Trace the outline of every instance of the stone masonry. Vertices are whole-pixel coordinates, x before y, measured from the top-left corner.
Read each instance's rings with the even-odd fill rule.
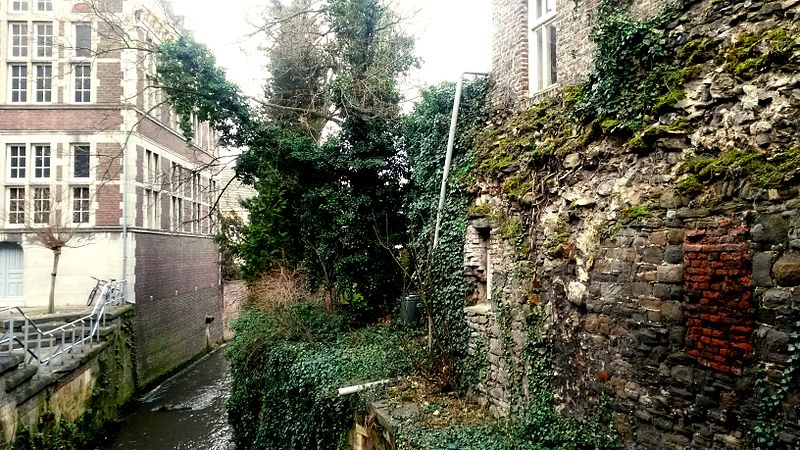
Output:
[[[526,392],[510,374],[519,369],[533,309],[544,316],[540,338],[553,350],[553,389],[557,411],[588,422],[596,418],[603,391],[621,439],[630,448],[745,448],[759,412],[759,386],[774,392],[789,357],[789,335],[800,328],[800,190],[794,182],[766,190],[735,174],[706,187],[701,196],[686,197],[677,190],[683,160],[692,155],[751,149],[770,155],[800,147],[800,74],[795,70],[774,69],[745,80],[729,74],[711,59],[701,67],[701,75],[685,84],[686,98],[658,120],[665,125],[679,117],[688,119],[690,130],[653,136],[651,149],[636,153],[624,149],[624,141],[611,137],[595,142],[579,152],[565,156],[553,178],[527,167],[514,173],[537,189],[513,200],[503,193],[503,179],[480,180],[476,211],[491,211],[473,216],[465,245],[465,271],[476,287],[464,315],[471,332],[469,353],[485,359],[487,369],[472,393],[497,416],[513,414]],[[745,32],[756,32],[794,23],[800,18],[800,0],[726,2],[684,1],[685,13],[671,24],[671,38],[684,42],[710,37],[721,46],[731,45]],[[523,42],[516,23],[507,25],[509,32],[495,43],[495,103],[521,106],[528,97],[518,64],[527,52],[511,44]],[[800,445],[800,391],[794,385],[779,402],[784,423],[777,437],[787,449]],[[572,81],[586,74],[588,61],[577,52],[572,63],[559,63],[559,78]],[[499,27],[525,3],[496,0],[495,22]],[[501,221],[522,220],[524,245],[503,235]],[[632,2],[636,16],[648,16],[660,2]],[[582,30],[594,21],[590,8],[580,14],[584,21],[573,25]],[[564,2],[559,11],[586,8],[592,2]],[[568,48],[588,36],[588,29],[571,44],[565,34],[558,48]],[[645,212],[633,218],[628,211],[634,207]]]

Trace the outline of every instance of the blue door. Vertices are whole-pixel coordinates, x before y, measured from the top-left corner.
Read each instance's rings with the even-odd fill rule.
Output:
[[[23,252],[22,247],[17,244],[3,241],[0,245],[0,301],[7,302],[12,301],[16,303],[22,299],[23,293],[22,289],[23,285]]]

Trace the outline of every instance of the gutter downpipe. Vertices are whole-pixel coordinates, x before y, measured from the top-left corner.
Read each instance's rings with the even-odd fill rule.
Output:
[[[435,249],[438,244],[442,218],[442,213],[446,199],[447,183],[451,166],[456,131],[464,79],[466,75],[484,76],[488,76],[488,73],[474,72],[463,72],[457,82],[448,140],[444,169],[442,179],[435,229],[433,248]]]
[[[128,279],[127,281],[128,257],[128,199],[129,191],[127,146],[127,142],[122,148],[123,168],[123,184],[124,186],[123,201],[122,234],[123,246],[123,261],[122,278],[121,278],[123,285],[123,298],[126,303],[131,303],[128,294]]]

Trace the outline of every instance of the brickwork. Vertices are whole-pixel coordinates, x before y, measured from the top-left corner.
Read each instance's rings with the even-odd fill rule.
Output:
[[[111,226],[116,227],[121,225],[122,211],[121,207],[122,197],[119,186],[115,185],[104,184],[97,187],[96,194],[97,210],[95,214],[95,226]]]
[[[530,94],[529,83],[529,58],[530,47],[529,42],[528,16],[529,0],[493,0],[493,44],[492,77],[494,84],[492,100],[497,108],[524,105]],[[556,0],[557,15],[554,24],[557,31],[556,62],[559,85],[568,85],[580,83],[591,69],[594,46],[590,39],[591,31],[596,21],[598,0],[575,1],[571,0]],[[635,0],[630,3],[633,17],[649,18],[658,14],[665,4],[665,0]]]
[[[0,106],[0,129],[7,131],[55,131],[94,132],[106,130],[118,130],[122,125],[122,119],[120,107],[99,108],[95,106],[74,106],[60,105],[56,107],[14,107]]]
[[[170,149],[177,154],[190,161],[196,161],[199,165],[209,164],[213,161],[212,157],[204,152],[193,146],[188,146],[185,140],[179,133],[177,134],[165,128],[160,124],[148,118],[143,118],[137,127],[137,131],[155,142],[159,145]]]
[[[684,288],[687,301],[683,309],[687,320],[686,342],[688,354],[703,364],[719,371],[741,374],[744,367],[754,356],[752,337],[754,330],[754,307],[751,288],[752,258],[746,236],[749,230],[744,226],[732,226],[732,222],[726,221],[711,229],[691,230],[687,232],[684,246],[685,258],[684,262],[685,272]]]
[[[136,293],[136,361],[139,387],[144,387],[204,350],[207,344],[207,317],[213,317],[213,321],[208,327],[211,345],[222,341],[223,317],[222,291],[219,282],[218,249],[213,240],[206,238],[157,234],[135,233],[136,280],[134,288]]]
[[[101,80],[98,84],[96,91],[96,102],[99,104],[118,104],[124,99],[124,95],[122,83],[122,73],[119,61],[112,63],[100,63],[96,64],[97,78]]]

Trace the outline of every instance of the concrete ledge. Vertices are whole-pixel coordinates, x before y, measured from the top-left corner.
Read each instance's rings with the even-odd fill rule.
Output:
[[[464,308],[464,312],[468,314],[477,315],[485,315],[493,311],[493,306],[489,303],[480,303],[478,304]]]

